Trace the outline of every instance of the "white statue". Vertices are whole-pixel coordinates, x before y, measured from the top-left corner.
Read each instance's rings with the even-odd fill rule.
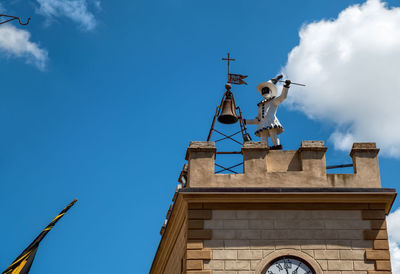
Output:
[[[256,88],[265,99],[258,103],[258,114],[256,118],[250,120],[244,119],[244,124],[258,124],[255,134],[256,135],[261,138],[261,142],[268,144],[268,137],[270,137],[272,141],[273,145],[270,149],[282,149],[278,135],[282,133],[284,129],[279,121],[276,116],[277,109],[280,103],[284,101],[287,97],[288,92],[291,82],[290,80],[286,80],[281,93],[280,96],[276,97],[277,93],[277,89],[275,85],[283,76],[278,74],[278,76],[266,82],[262,82]]]

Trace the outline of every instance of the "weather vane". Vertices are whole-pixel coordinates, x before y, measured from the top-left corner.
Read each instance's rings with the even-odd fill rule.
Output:
[[[248,76],[241,75],[239,74],[231,74],[230,71],[230,61],[236,61],[236,59],[230,58],[230,54],[228,51],[227,56],[227,58],[222,58],[223,61],[227,61],[227,69],[228,83],[240,85],[243,84],[247,85],[247,83],[242,80],[248,77]]]
[[[19,24],[22,25],[28,25],[31,18],[29,17],[26,22],[27,23],[22,23],[21,18],[19,17],[9,15],[1,14],[0,13],[0,17],[4,17],[7,19],[4,21],[0,22],[0,24],[3,24],[14,20],[18,20]]]
[[[218,133],[220,138],[213,141],[218,142],[226,140],[231,141],[236,144],[242,146],[244,142],[252,140],[248,133],[242,117],[242,113],[240,107],[236,105],[235,99],[232,90],[232,84],[240,85],[248,83],[242,80],[248,76],[230,73],[230,62],[236,60],[230,57],[230,53],[228,53],[226,58],[222,58],[223,61],[227,61],[227,82],[225,85],[226,90],[223,96],[220,104],[216,109],[208,136],[206,141],[211,141],[213,133]],[[238,131],[231,133],[223,132],[228,128],[216,129],[216,123],[217,121],[222,124],[228,125],[232,125],[239,122],[239,126]],[[239,173],[234,169],[244,164],[242,162],[228,167],[215,163],[215,165],[221,169],[216,171],[214,173],[228,172]],[[241,154],[241,151],[217,151],[216,154],[220,155],[225,154]],[[239,134],[242,136],[242,140],[237,140],[236,138]]]

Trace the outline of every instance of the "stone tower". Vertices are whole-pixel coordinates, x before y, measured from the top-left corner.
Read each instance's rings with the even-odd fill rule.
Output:
[[[231,274],[299,274],[303,273],[328,274],[386,274],[391,273],[388,239],[385,217],[389,212],[396,195],[395,189],[381,188],[378,159],[378,150],[374,143],[354,143],[350,153],[354,169],[354,174],[326,174],[325,148],[323,141],[303,141],[298,150],[269,150],[264,143],[246,142],[242,148],[244,174],[214,174],[216,151],[214,142],[191,142],[186,155],[187,164],[181,173],[180,181],[183,185],[178,187],[161,233],[162,237],[151,268],[150,273]]]

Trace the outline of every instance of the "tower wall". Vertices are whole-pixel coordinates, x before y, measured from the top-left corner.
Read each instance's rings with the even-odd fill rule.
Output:
[[[349,273],[367,274],[368,270],[375,270],[376,261],[366,259],[374,247],[374,241],[369,235],[377,221],[383,229],[379,242],[388,248],[385,219],[371,221],[363,218],[363,210],[335,210],[332,204],[332,210],[320,210],[316,209],[296,210],[212,210],[212,219],[204,221],[204,228],[211,230],[212,239],[204,241],[204,247],[212,250],[212,259],[205,263],[204,269],[214,270],[212,273],[235,273],[239,274],[262,273],[268,261],[267,257],[285,255],[303,256],[309,263],[313,262],[316,269],[322,273],[328,271],[345,271]],[[390,270],[389,251],[385,249],[380,251],[385,258],[378,260],[379,270]],[[384,219],[384,212],[379,216]]]
[[[391,274],[387,229],[385,219],[390,210],[396,195],[395,189],[381,188],[378,158],[379,149],[372,143],[354,143],[350,155],[353,166],[354,174],[327,174],[325,154],[327,148],[322,141],[303,141],[299,149],[290,151],[270,151],[264,144],[252,142],[245,143],[241,152],[243,156],[243,174],[216,174],[214,169],[217,152],[213,142],[191,142],[186,155],[187,164],[180,175],[181,186],[176,191],[172,204],[161,232],[162,237],[150,273],[178,274],[182,273],[193,274],[264,274],[267,267],[277,258],[290,257],[299,259],[306,263],[315,274]]]

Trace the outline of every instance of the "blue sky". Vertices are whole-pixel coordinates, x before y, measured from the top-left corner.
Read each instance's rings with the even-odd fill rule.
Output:
[[[75,198],[79,201],[47,236],[39,248],[31,273],[124,273],[127,266],[135,268],[136,273],[147,273],[160,240],[159,232],[170,204],[184,160],[185,152],[190,140],[206,140],[214,110],[222,95],[226,78],[226,64],[220,60],[229,51],[236,60],[231,67],[232,72],[248,75],[248,86],[235,86],[233,90],[238,104],[247,118],[255,117],[260,96],[255,88],[258,83],[274,76],[282,70],[299,77],[292,81],[304,80],[291,60],[288,64],[288,54],[300,43],[299,32],[303,26],[324,20],[336,20],[339,13],[350,6],[365,1],[290,1],[155,1],[1,0],[1,8],[10,14],[33,18],[26,28],[11,22],[7,33],[0,29],[0,73],[1,77],[0,102],[0,214],[2,221],[0,232],[0,266],[5,269],[63,207]],[[280,107],[278,116],[285,128],[281,141],[285,149],[297,149],[302,140],[324,140],[329,148],[327,154],[327,164],[351,163],[346,144],[341,144],[335,136],[343,136],[355,141],[362,140],[376,141],[371,136],[380,130],[365,132],[361,130],[363,124],[360,119],[337,121],[334,107],[330,109],[331,119],[307,111],[308,105],[294,92],[308,92],[294,89],[288,93],[292,100]],[[387,138],[375,135],[387,152],[380,160],[382,186],[396,188],[399,159],[397,152],[398,141]],[[18,45],[12,44],[5,34],[22,37]],[[342,87],[353,84],[341,80],[330,84]],[[397,1],[388,1],[387,9],[395,7]],[[364,110],[356,108],[353,113],[355,117]],[[314,74],[315,81],[319,83],[322,75]],[[304,76],[309,86],[314,81]],[[254,140],[254,126],[249,128]],[[392,124],[394,132],[400,125]],[[393,211],[400,205],[396,201]]]

